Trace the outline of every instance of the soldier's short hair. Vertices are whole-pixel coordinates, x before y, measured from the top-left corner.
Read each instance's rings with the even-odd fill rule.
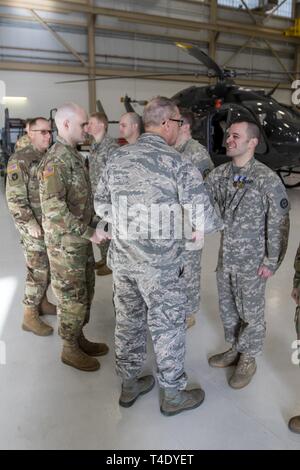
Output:
[[[99,123],[103,123],[104,124],[106,131],[108,127],[108,119],[105,113],[97,112],[92,112],[90,116],[91,118],[95,118]]]
[[[184,122],[184,124],[189,124],[191,131],[193,128],[195,120],[195,117],[193,112],[185,108],[180,108],[180,113],[182,118]]]
[[[259,142],[260,138],[260,130],[258,126],[254,121],[250,121],[250,118],[249,120],[241,118],[240,119],[236,118],[238,119],[233,120],[230,125],[240,123],[246,123],[247,125],[247,131],[246,131],[249,138],[256,138]]]
[[[145,106],[143,114],[143,120],[145,128],[153,126],[161,126],[162,122],[168,119],[174,115],[176,115],[177,107],[175,103],[171,99],[161,96],[157,96],[149,101],[147,105]]]
[[[135,112],[130,112],[123,114],[129,117],[132,124],[136,124],[137,126],[138,131],[141,135],[143,128],[143,122],[141,116]]]
[[[71,103],[66,103],[61,106],[58,108],[54,118],[56,126],[59,130],[62,126],[65,119],[70,119],[75,114],[79,111],[85,111],[80,106],[74,103],[70,102]]]
[[[48,124],[49,122],[49,120],[47,118],[40,116],[32,118],[31,118],[28,123],[29,125],[29,130],[33,129],[31,128],[34,127],[37,123],[37,121],[42,120],[47,122]]]

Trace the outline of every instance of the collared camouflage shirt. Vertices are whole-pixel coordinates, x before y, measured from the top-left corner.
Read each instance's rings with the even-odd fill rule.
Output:
[[[115,139],[106,134],[100,143],[93,143],[91,146],[89,161],[90,176],[93,193],[94,194],[96,190],[97,186],[106,164],[109,155],[115,150],[119,147],[119,146]]]
[[[289,204],[285,188],[280,179],[273,171],[263,164],[253,158],[242,168],[235,167],[231,162],[218,167],[209,174],[205,181],[206,186],[223,219],[225,227],[222,233],[221,244],[219,255],[218,268],[231,271],[256,272],[260,265],[265,264],[273,273],[277,270],[283,259],[287,248],[289,228]]]
[[[196,167],[200,171],[204,180],[208,174],[214,169],[214,165],[206,148],[196,140],[191,138],[182,144],[175,148],[184,156],[182,157],[189,159]]]
[[[31,145],[28,146],[18,151],[11,156],[8,162],[7,169],[6,195],[8,206],[17,227],[22,233],[26,233],[28,228],[38,223],[41,227],[42,219],[41,206],[39,192],[39,184],[37,176],[38,168],[41,161],[45,154],[36,149]]]
[[[204,230],[208,232],[218,230],[222,227],[222,223],[211,204],[203,183],[201,173],[188,161],[183,159],[181,155],[173,148],[169,146],[161,136],[150,133],[146,133],[139,137],[135,144],[122,147],[112,154],[108,161],[95,195],[95,209],[97,214],[105,220],[112,220],[106,212],[105,204],[112,204],[113,213],[113,241],[109,250],[110,265],[130,269],[141,264],[163,267],[180,263],[182,254],[185,248],[185,239],[181,236],[177,237],[175,226],[183,211],[183,206],[190,204],[195,209],[194,214],[199,210],[204,211]],[[175,209],[174,226],[168,214],[171,207]],[[161,218],[157,217],[158,211],[163,214]]]
[[[40,194],[42,211],[42,222],[45,235],[46,244],[51,245],[57,245],[61,243],[61,238],[68,236],[72,241],[87,239],[91,237],[94,231],[90,225],[93,215],[93,202],[89,175],[82,156],[75,148],[69,145],[62,138],[58,137],[56,142],[48,151],[39,169]]]

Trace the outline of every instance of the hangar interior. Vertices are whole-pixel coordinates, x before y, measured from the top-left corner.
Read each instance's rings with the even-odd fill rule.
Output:
[[[219,243],[219,235],[207,236],[202,264],[202,293],[201,310],[195,326],[187,332],[186,368],[191,384],[202,384],[207,398],[201,408],[167,419],[159,413],[157,387],[127,410],[118,407],[120,384],[114,370],[114,312],[112,302],[112,277],[96,279],[96,290],[88,332],[93,339],[105,340],[110,345],[110,354],[102,359],[100,371],[88,374],[67,367],[59,361],[60,340],[57,333],[48,338],[40,338],[20,330],[25,265],[17,233],[6,206],[4,181],[1,177],[1,249],[0,282],[1,307],[0,322],[1,359],[0,370],[0,407],[3,425],[0,431],[0,449],[300,449],[300,439],[286,428],[289,417],[300,412],[300,385],[299,370],[291,361],[295,336],[293,320],[294,305],[290,297],[293,274],[293,262],[299,242],[300,220],[300,188],[288,189],[291,206],[291,229],[287,255],[278,273],[269,281],[266,296],[267,338],[264,353],[259,359],[257,375],[250,386],[241,391],[232,391],[227,384],[227,372],[211,369],[207,362],[208,355],[224,348],[223,331],[218,312],[218,300],[215,279],[216,255]],[[257,0],[140,0],[61,0],[0,0],[0,79],[2,83],[0,107],[0,128],[5,127],[5,109],[9,108],[9,117],[24,119],[33,116],[49,116],[51,110],[68,101],[76,102],[90,112],[96,111],[96,100],[100,100],[109,119],[117,121],[125,110],[121,100],[126,94],[134,100],[148,100],[155,95],[172,96],[179,91],[192,85],[206,85],[214,82],[204,65],[176,46],[176,42],[192,43],[198,46],[220,65],[244,73],[234,81],[244,88],[271,90],[277,85],[273,98],[291,107],[292,83],[300,77],[300,2],[296,0],[267,1]],[[151,341],[145,370],[156,372]],[[109,126],[109,134],[118,138],[118,124]],[[142,113],[142,105],[133,104],[136,111]],[[50,319],[54,327],[57,321]]]

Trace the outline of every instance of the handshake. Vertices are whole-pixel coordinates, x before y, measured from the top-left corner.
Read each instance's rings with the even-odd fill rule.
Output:
[[[100,221],[97,225],[95,231],[93,235],[90,239],[93,243],[100,244],[108,240],[111,240],[112,236],[111,235],[111,225],[104,221]]]

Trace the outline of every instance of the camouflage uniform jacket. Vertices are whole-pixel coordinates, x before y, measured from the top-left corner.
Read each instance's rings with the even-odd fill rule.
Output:
[[[234,272],[256,272],[260,265],[265,264],[273,273],[277,270],[283,260],[287,247],[289,228],[289,205],[285,189],[280,179],[273,171],[253,158],[242,168],[235,167],[231,162],[219,166],[209,174],[205,182],[207,188],[213,200],[218,206],[225,225],[221,240],[221,245],[219,253],[218,268]]]
[[[28,146],[29,145],[31,145],[31,142],[29,137],[28,134],[24,134],[24,135],[20,137],[17,141],[15,145],[15,151],[20,150]]]
[[[182,157],[189,159],[196,167],[200,171],[204,180],[209,173],[214,169],[214,165],[206,148],[196,140],[192,138],[188,140],[175,148],[184,156]]]
[[[42,158],[45,154],[38,151],[31,144],[13,154],[8,161],[7,170],[6,196],[9,209],[13,217],[18,230],[24,235],[28,234],[28,228],[36,226],[38,223],[41,227],[42,221],[42,217],[39,190],[39,184],[37,176],[38,168]]]
[[[294,265],[295,271],[295,273],[293,282],[293,286],[296,288],[300,289],[300,243],[296,254]]]
[[[89,165],[90,177],[92,188],[93,194],[95,193],[99,180],[102,174],[107,161],[108,157],[110,153],[117,149],[119,146],[115,139],[106,134],[100,143],[92,143],[89,160]]]
[[[164,205],[170,208],[173,204],[182,213],[182,205],[189,204],[203,208],[205,213],[205,228],[206,232],[222,229],[222,223],[211,204],[203,183],[201,175],[191,163],[183,160],[180,154],[173,148],[167,145],[164,139],[158,135],[150,133],[144,133],[135,144],[122,147],[112,154],[108,161],[95,195],[95,209],[97,214],[105,220],[109,221],[109,217],[106,213],[105,204],[112,204],[113,214],[113,238],[109,252],[109,262],[112,267],[132,267],[144,264],[161,267],[182,262],[181,258],[184,248],[184,238],[179,239],[174,236],[174,224],[166,237],[162,236],[164,229],[170,222],[169,216],[160,223],[149,223],[153,207],[161,209]],[[138,219],[140,223],[140,229],[137,236],[129,236],[126,240],[124,236],[128,227],[135,227]]]
[[[63,237],[66,242],[76,242],[80,243],[90,238],[94,234],[94,229],[88,225],[91,223],[93,212],[93,204],[90,180],[88,172],[81,154],[73,147],[67,144],[62,138],[58,137],[56,142],[48,151],[40,166],[38,175],[40,184],[40,193],[42,212],[42,223],[45,234],[45,240],[47,245],[60,245]]]

